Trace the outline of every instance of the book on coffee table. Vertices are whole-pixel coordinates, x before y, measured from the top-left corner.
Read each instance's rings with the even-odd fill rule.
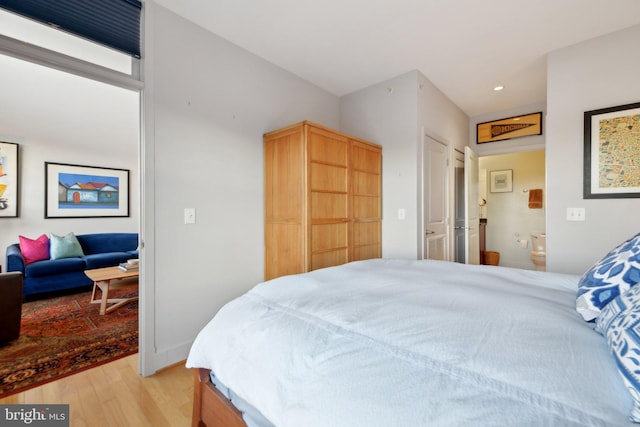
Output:
[[[130,271],[135,271],[139,270],[139,263],[137,259],[135,260],[130,260],[125,263],[120,263],[118,267],[123,271],[127,272]]]

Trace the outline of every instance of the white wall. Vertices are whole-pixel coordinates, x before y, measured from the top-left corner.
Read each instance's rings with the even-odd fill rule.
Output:
[[[340,127],[342,131],[378,144],[383,147],[382,156],[383,163],[382,186],[383,209],[382,214],[382,255],[386,258],[416,258],[415,236],[417,232],[416,223],[417,206],[416,201],[416,164],[415,160],[417,143],[416,128],[418,122],[417,99],[417,72],[410,72],[342,97],[340,101]],[[396,215],[399,208],[406,209],[406,220],[399,220]]]
[[[19,143],[20,185],[19,218],[0,218],[0,247],[3,253],[0,263],[6,271],[4,252],[9,244],[18,242],[18,235],[35,238],[44,233],[66,234],[71,231],[78,234],[98,232],[137,232],[139,213],[138,149],[139,143],[139,94],[9,57],[0,55],[0,92],[3,100],[0,104],[0,141]],[[128,218],[44,219],[44,162],[53,162],[126,169],[130,169],[130,214]]]
[[[625,30],[552,52],[548,57],[547,96],[547,120],[546,159],[548,188],[547,195],[547,269],[551,271],[581,273],[619,243],[640,231],[638,216],[640,209],[640,199],[597,199],[583,200],[583,113],[587,111],[640,101],[640,43],[640,25]],[[566,211],[567,207],[584,207],[586,211],[586,222],[566,222]]]
[[[543,189],[543,199],[546,193],[545,184],[545,152],[541,150],[534,151],[479,157],[479,170],[485,170],[489,177],[491,171],[509,169],[513,170],[513,191],[504,193],[492,193],[487,188],[486,193],[487,204],[484,208],[487,220],[486,233],[486,250],[500,252],[500,266],[534,270],[535,267],[530,258],[531,246],[531,232],[545,232],[545,204],[543,200],[543,209],[532,209],[528,208],[529,192],[523,190],[538,189]],[[527,248],[520,247],[518,240],[527,240]],[[490,179],[487,179],[486,185],[490,185]]]
[[[419,128],[421,133],[422,129],[431,136],[439,140],[450,144],[459,151],[463,151],[469,138],[468,126],[470,118],[441,91],[422,74],[418,72],[418,88]],[[422,140],[422,134],[418,135]]]
[[[149,174],[145,175],[145,185],[153,190],[153,209],[144,219],[154,223],[145,253],[153,257],[154,270],[149,276],[148,290],[155,290],[155,302],[147,298],[144,311],[155,311],[155,316],[144,317],[154,322],[155,341],[149,344],[154,354],[150,361],[156,369],[184,358],[196,334],[223,304],[243,293],[263,279],[263,133],[304,120],[310,120],[334,128],[339,126],[339,103],[338,98],[204,30],[161,7],[147,4],[146,22],[153,33],[147,44],[146,63],[153,68],[146,70],[146,100],[152,102],[146,128],[145,163]],[[196,208],[196,225],[183,224],[183,208]]]
[[[415,70],[348,95],[341,98],[341,131],[370,140],[383,146],[383,201],[382,246],[383,258],[419,258],[421,254],[421,203],[422,181],[421,168],[423,132],[462,149],[468,139],[468,117],[423,75]],[[406,211],[406,220],[399,220],[396,215],[400,207]]]

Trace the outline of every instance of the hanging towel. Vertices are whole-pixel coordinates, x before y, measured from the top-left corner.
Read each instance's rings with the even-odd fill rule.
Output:
[[[530,190],[529,191],[529,198],[528,207],[531,209],[542,209],[543,191],[542,189],[532,189]]]

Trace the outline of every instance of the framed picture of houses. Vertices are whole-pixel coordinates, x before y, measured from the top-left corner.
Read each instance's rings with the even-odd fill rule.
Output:
[[[0,218],[5,217],[18,217],[19,181],[19,175],[18,171],[19,165],[18,159],[19,147],[17,143],[0,142]]]
[[[102,217],[129,217],[129,170],[112,168],[45,162],[45,218],[79,218]]]

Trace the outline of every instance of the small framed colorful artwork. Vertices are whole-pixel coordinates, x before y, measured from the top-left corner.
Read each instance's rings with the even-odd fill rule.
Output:
[[[129,170],[89,166],[45,162],[45,218],[77,218],[100,217],[129,217]]]

